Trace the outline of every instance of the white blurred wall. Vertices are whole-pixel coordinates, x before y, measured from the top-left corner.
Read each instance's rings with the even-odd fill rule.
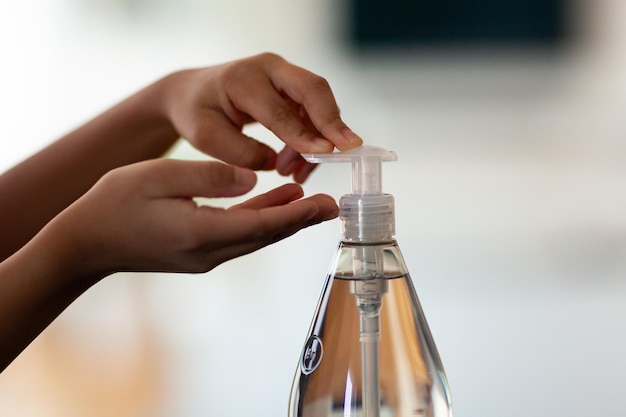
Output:
[[[426,54],[409,60],[396,57],[357,60],[334,41],[340,16],[334,1],[172,0],[36,0],[26,3],[1,0],[0,13],[2,149],[0,166],[3,170],[136,89],[176,68],[214,64],[269,49],[328,78],[334,88],[346,121],[370,143],[398,151],[399,162],[385,166],[384,187],[396,197],[398,238],[448,373],[457,417],[622,416],[621,401],[626,388],[626,214],[626,49],[626,3],[619,0],[581,1],[579,41],[561,56],[489,54],[453,56]],[[260,252],[229,262],[204,276],[118,275],[105,280],[78,301],[0,377],[0,415],[23,416],[111,415],[196,416],[251,415],[285,415],[292,375],[338,235],[337,221],[308,230]],[[320,169],[306,186],[307,193],[326,192],[338,197],[349,188],[346,169],[330,166]],[[258,192],[285,181],[263,173]],[[277,140],[256,126],[249,132],[277,146]],[[201,157],[183,145],[176,156]],[[106,408],[117,402],[126,410]]]

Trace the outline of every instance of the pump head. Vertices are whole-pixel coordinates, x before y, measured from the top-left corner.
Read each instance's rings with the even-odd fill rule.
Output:
[[[382,162],[398,160],[396,153],[374,146],[363,145],[352,150],[341,152],[302,155],[307,161],[313,163],[336,162],[349,162],[352,166],[352,192],[340,198],[340,217],[342,221],[343,235],[348,240],[363,242],[378,242],[391,239],[395,233],[394,206],[393,196],[382,193]]]

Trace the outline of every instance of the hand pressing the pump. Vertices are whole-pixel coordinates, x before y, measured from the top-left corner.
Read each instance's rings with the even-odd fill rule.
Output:
[[[166,87],[171,84],[175,91],[165,109],[176,130],[197,148],[228,163],[253,169],[276,169],[281,175],[293,175],[296,182],[303,182],[316,165],[307,163],[299,153],[331,152],[335,148],[346,150],[362,145],[362,140],[346,126],[342,120],[330,87],[325,79],[299,67],[289,64],[281,57],[271,54],[264,54],[206,69],[182,71],[171,75],[166,81]],[[258,120],[286,143],[279,155],[268,146],[244,135],[241,131],[244,125]]]
[[[299,154],[351,149],[363,143],[344,123],[327,81],[270,53],[217,66],[176,72],[161,79],[108,110],[0,176],[0,306],[0,371],[6,367],[41,331],[77,297],[105,276],[120,271],[204,272],[223,262],[253,251],[288,236],[305,227],[337,216],[339,210],[331,197],[320,195],[304,198],[300,185],[288,184],[228,209],[196,205],[194,197],[226,197],[242,195],[251,190],[257,180],[253,170],[275,170],[281,175],[292,175],[297,183],[305,180],[313,168]],[[158,160],[181,136],[202,151],[225,162]],[[286,144],[280,153],[242,133],[245,124],[255,121],[262,123]]]

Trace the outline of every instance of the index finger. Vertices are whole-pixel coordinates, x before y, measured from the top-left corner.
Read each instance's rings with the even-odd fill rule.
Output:
[[[305,113],[304,117],[308,119],[322,135],[336,146],[339,150],[347,150],[361,145],[364,141],[346,125],[341,118],[340,111],[329,83],[326,79],[305,69],[289,63],[283,60],[283,61],[269,68],[268,72],[272,84],[291,99],[303,106]]]
[[[266,53],[237,62],[224,68],[223,83],[227,88],[227,95],[230,102],[238,111],[246,113],[272,131],[289,146],[300,153],[331,152],[335,146],[342,151],[362,145],[362,140],[348,128],[341,118],[338,107],[328,83],[322,78],[304,69],[291,64],[278,55]]]

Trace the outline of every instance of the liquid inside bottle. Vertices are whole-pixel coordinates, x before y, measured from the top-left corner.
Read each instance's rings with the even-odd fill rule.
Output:
[[[451,402],[445,373],[411,280],[396,241],[392,239],[383,243],[340,242],[328,275],[297,369],[290,400],[289,417],[452,417]]]

